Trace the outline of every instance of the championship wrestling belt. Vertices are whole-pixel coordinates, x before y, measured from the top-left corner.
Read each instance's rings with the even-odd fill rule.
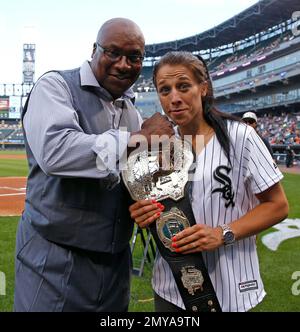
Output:
[[[182,230],[195,224],[195,220],[190,202],[190,194],[191,182],[189,181],[189,174],[194,158],[193,152],[190,144],[174,137],[173,144],[173,148],[163,150],[151,151],[145,150],[131,153],[127,161],[127,165],[126,169],[122,171],[122,178],[133,200],[152,199],[163,202],[165,209],[158,219],[149,226],[151,232],[161,256],[167,261],[171,269],[183,301],[187,311],[198,312],[220,312],[221,308],[217,298],[201,253],[184,254],[176,253],[172,245],[172,237]],[[162,167],[165,159],[169,161],[169,167]],[[167,156],[164,160],[163,156]]]

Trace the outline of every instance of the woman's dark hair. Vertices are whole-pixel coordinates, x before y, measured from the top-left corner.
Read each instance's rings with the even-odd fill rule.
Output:
[[[156,80],[157,72],[163,65],[183,65],[192,71],[196,80],[200,83],[207,81],[207,95],[202,98],[203,116],[207,123],[215,130],[217,138],[227,157],[230,163],[230,140],[227,128],[227,121],[228,119],[236,121],[240,121],[237,117],[221,112],[215,108],[212,84],[206,63],[201,56],[191,54],[193,53],[182,51],[176,52],[167,52],[159,61],[155,63],[153,73],[153,83],[157,89]]]

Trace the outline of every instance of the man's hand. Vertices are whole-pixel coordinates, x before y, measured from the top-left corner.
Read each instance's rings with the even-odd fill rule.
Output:
[[[142,136],[145,143],[147,142],[149,148],[151,145],[159,140],[161,141],[162,136],[168,138],[174,136],[174,131],[172,122],[169,121],[167,117],[159,113],[155,113],[154,115],[143,122],[141,131],[136,132],[131,134],[131,140],[135,142],[140,142]]]
[[[152,135],[157,135],[159,136],[166,135],[170,137],[174,135],[174,131],[172,122],[168,120],[167,116],[165,116],[159,113],[155,113],[154,115],[145,121],[142,125],[142,129],[141,131],[147,138]],[[148,142],[150,143],[149,139]]]

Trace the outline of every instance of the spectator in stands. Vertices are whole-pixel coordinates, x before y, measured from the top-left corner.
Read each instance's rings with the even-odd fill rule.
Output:
[[[242,118],[243,122],[249,125],[257,131],[257,122],[258,120],[256,114],[253,112],[247,112],[243,114]],[[270,153],[273,159],[274,159],[273,152],[272,148],[268,140],[262,136],[257,132],[260,137],[263,141]]]
[[[196,224],[176,234],[172,239],[174,251],[181,255],[202,252],[210,278],[223,311],[247,311],[261,302],[265,295],[263,284],[260,275],[254,235],[284,219],[288,211],[288,203],[279,181],[283,176],[274,163],[265,145],[253,129],[227,114],[220,112],[214,107],[212,85],[206,65],[202,58],[187,52],[171,52],[164,55],[154,67],[154,82],[163,110],[177,126],[175,129],[177,136],[183,139],[185,135],[191,135],[196,158],[195,180],[192,187],[191,202]],[[181,311],[186,308],[181,294],[187,294],[181,282],[176,282],[168,262],[158,253],[155,262],[152,284],[155,292],[155,303],[156,311]],[[146,227],[160,216],[157,204],[148,200],[141,200],[130,206],[131,216],[140,227]],[[196,149],[197,135],[202,135],[204,143],[203,149]],[[177,280],[189,279],[178,267]],[[192,277],[200,271],[192,268],[191,273]],[[195,300],[193,310],[200,305]],[[202,306],[210,306],[205,300]],[[169,210],[165,209],[161,217]],[[178,286],[183,290],[180,294]]]
[[[129,196],[121,184],[117,162],[126,151],[128,142],[137,137],[137,133],[142,134],[149,140],[151,134],[174,134],[173,127],[166,117],[156,114],[144,122],[140,131],[141,118],[134,107],[131,87],[138,77],[141,70],[144,53],[144,37],[139,27],[129,19],[115,18],[104,23],[98,33],[96,41],[93,45],[91,61],[87,61],[78,69],[48,72],[37,81],[27,101],[23,114],[25,141],[30,170],[28,179],[25,208],[18,227],[16,249],[15,311],[126,311],[128,307],[131,269],[131,255],[129,245],[133,224],[128,211]]]
[[[288,145],[286,149],[286,167],[288,168],[293,167],[294,160],[295,154],[294,150],[292,149],[290,145]]]

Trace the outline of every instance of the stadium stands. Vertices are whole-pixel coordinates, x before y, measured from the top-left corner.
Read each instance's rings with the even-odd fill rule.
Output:
[[[6,138],[15,130],[11,129],[5,128],[2,129],[1,127],[0,132],[0,139],[1,141],[5,141]]]
[[[285,159],[286,147],[291,146],[296,154],[295,159],[295,163],[300,166],[300,112],[296,113],[288,113],[282,112],[281,114],[275,115],[270,113],[258,118],[258,132],[264,137],[269,140],[274,152],[276,159],[278,163],[284,163]]]
[[[292,19],[292,14],[299,10],[299,5],[298,0],[261,0],[242,12],[226,21],[202,33],[189,37],[183,39],[148,45],[146,47],[146,53],[148,57],[157,57],[162,55],[171,50],[185,50],[193,52],[199,52],[210,55],[222,49],[225,50],[233,46],[235,47],[237,42],[249,42],[258,43],[263,35],[271,33],[273,28],[279,26],[285,29],[285,23]]]
[[[299,9],[298,0],[262,0],[220,25],[197,35],[179,40],[156,44],[146,45],[146,61],[140,78],[134,86],[137,96],[136,103],[141,112],[143,117],[148,117],[159,109],[161,111],[152,81],[152,65],[158,57],[172,50],[188,50],[201,55],[207,62],[213,82],[217,107],[223,111],[233,113],[238,116],[249,110],[256,112],[259,118],[259,132],[268,139],[275,149],[276,156],[280,156],[280,162],[287,145],[292,145],[298,159],[300,159],[300,36],[294,33],[295,24],[299,25],[293,17],[293,13]]]
[[[296,22],[293,13],[299,9],[299,0],[261,0],[244,11],[219,25],[199,34],[179,40],[156,44],[146,45],[146,56],[142,72],[134,87],[136,95],[136,105],[144,119],[156,112],[162,112],[152,80],[153,63],[162,55],[171,50],[186,50],[199,54],[207,61],[210,73],[213,81],[216,104],[219,109],[240,116],[246,111],[255,111],[259,118],[259,131],[264,137],[268,138],[271,144],[277,147],[278,153],[282,153],[288,144],[293,146],[296,153],[300,155],[300,35],[294,34]],[[0,125],[0,145],[5,147],[22,144],[24,140],[19,121],[6,119]]]
[[[9,120],[1,120],[0,125],[0,148],[5,149],[20,149],[24,148],[24,139],[21,122],[17,119]]]

